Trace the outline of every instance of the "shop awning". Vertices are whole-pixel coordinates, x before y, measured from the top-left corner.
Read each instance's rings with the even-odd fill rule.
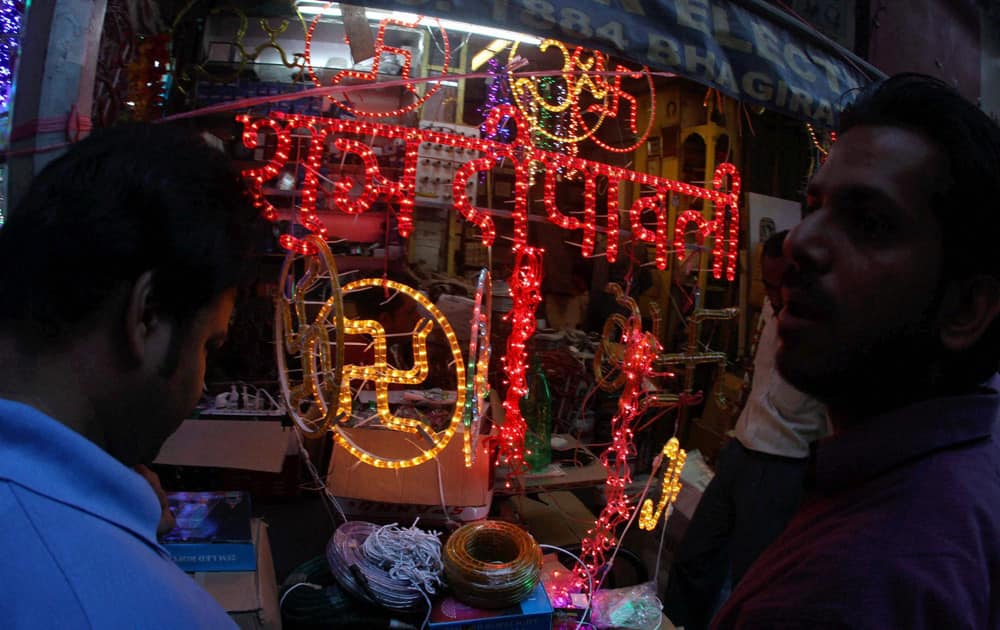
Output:
[[[365,6],[429,15],[536,35],[603,51],[657,71],[670,72],[696,81],[735,98],[825,126],[835,125],[835,112],[845,93],[883,75],[876,68],[805,24],[760,0],[367,0]]]

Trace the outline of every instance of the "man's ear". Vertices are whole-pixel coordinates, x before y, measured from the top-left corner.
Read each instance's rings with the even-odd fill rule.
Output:
[[[153,272],[149,270],[141,274],[133,284],[127,296],[124,325],[129,353],[135,359],[141,362],[145,358],[150,337],[159,323],[157,314],[152,301],[153,277]]]
[[[966,280],[956,283],[949,289],[945,299],[945,305],[940,333],[942,344],[948,350],[955,352],[966,350],[975,345],[992,323],[1000,314],[1000,279],[990,276],[978,275]]]

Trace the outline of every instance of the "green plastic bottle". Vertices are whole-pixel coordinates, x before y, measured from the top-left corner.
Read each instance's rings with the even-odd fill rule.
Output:
[[[531,472],[539,472],[545,469],[551,461],[552,402],[550,390],[540,362],[536,356],[527,377],[528,392],[520,401],[521,412],[527,426],[525,438],[525,461]]]

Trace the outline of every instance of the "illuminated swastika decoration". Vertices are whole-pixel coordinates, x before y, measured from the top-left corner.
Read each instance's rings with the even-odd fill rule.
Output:
[[[293,421],[306,436],[319,437],[330,429],[336,442],[362,462],[378,468],[404,468],[422,464],[437,456],[449,443],[462,420],[466,395],[466,387],[458,387],[452,417],[444,428],[436,431],[418,420],[394,415],[389,408],[388,387],[392,384],[418,385],[426,379],[429,370],[426,347],[427,337],[437,325],[441,328],[448,343],[458,384],[466,383],[464,360],[454,331],[441,311],[422,294],[407,285],[379,278],[358,280],[339,287],[335,262],[326,241],[316,235],[307,235],[301,241],[303,248],[317,253],[307,255],[296,249],[287,254],[282,268],[276,306],[276,356],[282,395]],[[413,368],[403,369],[390,365],[387,355],[387,333],[380,323],[372,320],[344,318],[343,295],[373,287],[399,292],[393,299],[412,299],[431,317],[422,317],[411,332],[413,341]],[[359,447],[351,437],[351,415],[354,398],[351,383],[373,383],[376,397],[376,412],[383,428],[412,434],[421,451],[412,457],[388,458]],[[368,365],[344,362],[345,338],[349,335],[371,336],[375,362]]]
[[[456,383],[465,383],[464,359],[455,332],[444,315],[426,296],[407,285],[379,278],[372,278],[353,281],[343,286],[344,295],[368,288],[382,288],[400,293],[390,299],[409,299],[415,301],[431,318],[420,318],[413,330],[413,369],[402,370],[389,364],[386,354],[387,345],[384,328],[372,320],[353,320],[346,323],[345,334],[364,334],[372,336],[375,352],[374,364],[368,365],[345,364],[341,395],[341,410],[348,415],[352,398],[350,382],[357,380],[373,382],[376,393],[376,412],[384,427],[415,434],[427,443],[419,455],[403,459],[390,459],[361,448],[351,438],[350,431],[343,422],[334,425],[333,435],[336,442],[364,463],[381,468],[405,468],[420,465],[436,457],[449,443],[462,420],[466,394],[465,388],[457,387],[453,414],[446,427],[438,432],[418,420],[395,416],[390,411],[388,397],[388,384],[418,385],[425,380],[429,370],[426,346],[426,339],[436,325],[441,328],[448,343],[456,376]]]
[[[404,61],[401,71],[401,78],[406,80],[405,89],[416,97],[413,101],[399,108],[383,111],[364,110],[353,105],[347,100],[339,100],[332,95],[327,96],[336,106],[356,116],[380,118],[397,117],[419,108],[440,89],[441,83],[429,84],[424,94],[420,95],[415,84],[407,80],[411,78],[412,56],[410,51],[404,48],[390,46],[385,43],[386,27],[395,26],[418,31],[426,25],[437,23],[439,29],[444,62],[439,76],[446,77],[451,52],[446,30],[441,26],[436,18],[426,18],[420,15],[414,23],[392,18],[387,18],[380,21],[374,47],[371,71],[342,70],[335,74],[329,85],[336,86],[348,81],[357,82],[374,82],[378,80],[383,54],[392,54],[402,56]],[[318,87],[324,87],[316,74],[311,58],[312,41],[314,32],[323,15],[334,2],[328,2],[312,20],[306,34],[304,53],[306,67],[313,83]]]

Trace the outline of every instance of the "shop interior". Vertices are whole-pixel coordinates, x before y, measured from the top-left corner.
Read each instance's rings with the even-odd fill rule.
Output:
[[[131,120],[171,120],[197,129],[241,168],[263,217],[252,277],[244,284],[226,344],[210,358],[203,399],[151,465],[176,503],[182,546],[207,517],[229,503],[250,532],[251,566],[189,567],[244,627],[447,627],[448,606],[484,607],[532,627],[673,627],[657,608],[669,563],[745,400],[764,291],[757,262],[765,239],[797,222],[805,184],[833,141],[825,126],[733,96],[712,85],[597,49],[523,32],[397,10],[305,0],[229,2],[158,2],[157,12],[136,16],[130,3],[109,2],[100,41],[93,100],[95,127]],[[420,581],[395,575],[360,550],[376,530],[393,545],[436,556]],[[611,43],[629,35],[611,27],[602,36]],[[583,8],[573,18],[589,29]]]

